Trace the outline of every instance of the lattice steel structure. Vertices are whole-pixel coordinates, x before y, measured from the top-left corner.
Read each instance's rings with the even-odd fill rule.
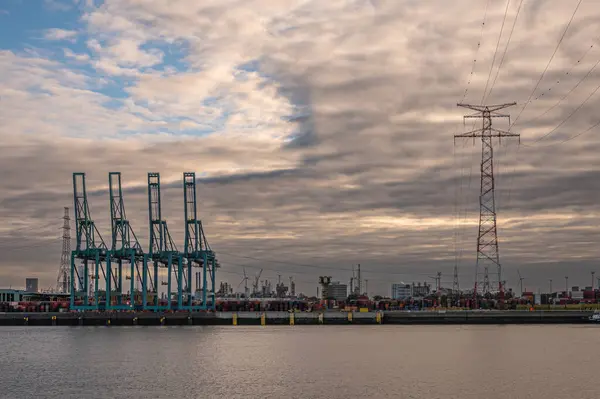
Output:
[[[460,296],[459,278],[458,271],[458,264],[456,263],[454,267],[453,276],[453,285],[452,289],[453,295],[453,305],[455,306],[459,306]]]
[[[110,254],[107,258],[106,266],[108,275],[113,277],[106,280],[106,289],[107,297],[106,310],[125,310],[135,308],[136,302],[139,306],[143,304],[141,293],[136,288],[136,281],[138,281],[141,288],[143,276],[142,272],[144,257],[144,252],[126,216],[122,188],[120,172],[109,172],[109,188],[111,219],[111,243]],[[125,292],[126,280],[129,280],[128,292]],[[113,270],[113,262],[117,263]],[[124,270],[124,266],[129,270]]]
[[[184,172],[183,177],[184,211],[185,223],[185,243],[183,256],[186,261],[186,269],[183,274],[186,283],[185,292],[185,305],[181,301],[184,298],[179,298],[180,302],[179,306],[188,307],[192,308],[192,267],[202,267],[202,282],[201,287],[196,287],[196,291],[201,293],[201,301],[198,308],[203,309],[214,309],[216,305],[215,296],[216,283],[215,276],[216,269],[218,265],[215,254],[210,247],[205,236],[201,220],[198,220],[195,172]]]
[[[57,292],[65,294],[70,292],[70,275],[69,268],[70,270],[71,246],[70,225],[69,208],[64,206],[63,227],[62,246],[61,259],[57,278],[56,289]]]
[[[182,278],[183,260],[182,254],[178,250],[169,232],[166,219],[165,221],[162,216],[160,177],[159,173],[148,173],[149,236],[149,250],[145,257],[142,281],[143,281],[142,296],[144,300],[144,309],[156,310],[172,310],[172,296],[177,295],[179,305],[182,302],[178,299],[182,296],[183,286]],[[167,282],[160,280],[160,286],[167,286],[166,301],[161,301],[159,297],[159,272],[162,268],[167,273]],[[173,276],[176,283],[177,290],[173,292]],[[152,304],[148,306],[147,299],[150,295]],[[150,290],[147,289],[150,282]]]
[[[104,265],[109,255],[107,247],[94,222],[91,218],[86,191],[85,173],[78,172],[73,174],[74,205],[76,238],[76,248],[71,252],[70,308],[74,310],[99,310],[106,300],[105,293],[100,291],[100,274],[106,285],[110,277],[106,272]],[[81,260],[82,268],[76,267],[76,260]],[[93,266],[90,271],[90,262]]]
[[[149,249],[145,254],[126,216],[120,172],[109,172],[109,184],[111,227],[111,242],[108,248],[91,218],[88,203],[84,173],[73,173],[73,184],[77,246],[71,253],[69,288],[71,295],[71,310],[100,310],[117,311],[140,310],[160,311],[165,310],[203,310],[215,308],[215,271],[218,265],[214,251],[210,248],[197,213],[195,173],[184,173],[183,186],[184,190],[185,244],[183,253],[178,250],[162,215],[160,173],[148,173]],[[65,219],[63,251],[69,252],[68,208],[65,208]],[[192,275],[192,267],[202,268],[202,280],[197,278],[195,290]],[[64,273],[59,273],[58,284],[64,284],[61,279]],[[194,292],[198,292],[201,298],[194,298]],[[159,286],[166,286],[166,292],[160,290]],[[68,259],[63,252],[62,263]],[[76,266],[76,260],[82,263]]]
[[[495,191],[493,149],[493,138],[520,138],[520,134],[499,130],[492,127],[492,118],[509,118],[510,125],[510,115],[498,114],[498,111],[517,104],[513,102],[499,105],[473,105],[460,103],[456,105],[476,111],[478,113],[464,116],[464,118],[482,118],[482,128],[454,136],[455,138],[481,138],[482,143],[481,176],[480,194],[479,198],[480,208],[479,228],[477,244],[477,253],[474,290],[473,295],[476,302],[479,286],[483,285],[483,294],[489,294],[492,289],[489,276],[491,267],[494,277],[493,282],[497,284],[499,294],[502,298],[504,290],[502,282],[502,273],[499,255],[497,235],[497,219],[495,205]],[[480,272],[483,267],[483,276]]]

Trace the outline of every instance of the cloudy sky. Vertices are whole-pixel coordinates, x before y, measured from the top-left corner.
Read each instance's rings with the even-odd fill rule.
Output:
[[[390,282],[426,280],[440,270],[444,285],[452,285],[452,269],[458,261],[462,288],[473,285],[478,214],[480,142],[453,140],[453,135],[472,129],[463,123],[460,100],[472,104],[518,102],[510,108],[512,131],[521,134],[521,145],[515,139],[496,143],[497,201],[501,260],[509,287],[518,287],[517,269],[525,278],[525,288],[546,288],[550,277],[561,287],[567,274],[572,284],[589,285],[598,257],[598,173],[600,82],[599,6],[595,0],[463,0],[449,1],[348,0],[344,1],[190,0],[1,0],[0,11],[0,286],[23,286],[25,277],[38,275],[42,288],[54,286],[60,258],[63,206],[72,207],[72,172],[86,172],[92,214],[105,238],[109,240],[107,175],[110,170],[123,172],[127,214],[145,248],[148,236],[145,182],[147,171],[162,173],[164,213],[176,241],[183,242],[181,172],[194,170],[198,174],[200,211],[209,241],[223,265],[218,277],[238,286],[243,265],[251,276],[264,267],[263,278],[294,277],[301,291],[314,294],[319,274],[348,282],[352,265],[360,262],[371,293],[389,294]],[[507,130],[509,121],[497,119],[494,126]]]

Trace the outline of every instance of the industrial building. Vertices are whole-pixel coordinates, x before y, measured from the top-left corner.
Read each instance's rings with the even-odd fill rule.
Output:
[[[348,286],[337,281],[332,281],[332,276],[319,276],[319,283],[321,286],[321,296],[323,300],[332,299],[338,301],[342,301],[347,299],[348,295]]]
[[[25,285],[25,291],[34,293],[39,291],[38,282],[38,278],[26,278]]]
[[[17,302],[21,301],[23,297],[26,293],[27,292],[22,290],[8,289],[0,289],[0,302]]]
[[[415,285],[415,283],[412,284],[412,293],[414,297],[424,297],[430,294],[431,290],[431,286],[425,282],[425,283],[421,284],[420,282]]]
[[[411,284],[407,284],[402,282],[403,283],[396,283],[392,284],[391,293],[391,298],[394,299],[399,300],[409,298],[413,296],[413,292]]]
[[[333,282],[329,285],[328,290],[328,297],[332,298],[338,301],[340,301],[345,300],[348,296],[348,286],[339,282]]]

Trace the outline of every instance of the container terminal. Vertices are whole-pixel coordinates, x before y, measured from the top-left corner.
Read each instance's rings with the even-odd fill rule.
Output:
[[[369,297],[363,289],[359,264],[357,276],[350,278],[350,296],[345,284],[333,281],[331,276],[319,276],[321,296],[311,297],[295,294],[295,285],[291,278],[289,288],[279,281],[273,291],[268,280],[259,288],[260,271],[254,282],[251,295],[247,285],[248,278],[244,270],[245,293],[235,294],[226,282],[216,289],[216,273],[220,266],[216,254],[210,247],[197,211],[196,178],[193,172],[183,172],[183,215],[185,236],[183,245],[178,248],[170,233],[162,210],[160,176],[156,171],[147,175],[149,242],[147,250],[143,249],[126,215],[120,172],[110,172],[108,177],[111,229],[110,243],[105,242],[93,220],[87,197],[85,173],[73,173],[73,189],[76,241],[74,250],[70,251],[69,209],[65,207],[63,251],[56,291],[37,293],[37,279],[27,279],[27,291],[0,289],[0,325],[167,325],[198,324],[203,325],[276,324],[388,324],[557,323],[578,323],[590,321],[599,301],[600,289],[581,291],[581,297],[575,294],[576,290],[539,295],[522,291],[519,297],[510,290],[486,295],[442,288],[440,272],[436,278],[435,290],[428,284],[392,284],[392,298]]]

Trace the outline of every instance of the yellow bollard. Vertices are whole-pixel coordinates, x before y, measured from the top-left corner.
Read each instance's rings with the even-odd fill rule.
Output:
[[[232,318],[232,324],[235,326],[239,325],[238,324],[238,317],[237,313],[233,313]]]
[[[324,322],[324,317],[323,313],[319,313],[318,318],[319,324],[323,324]]]
[[[351,322],[352,322],[353,318],[353,313],[354,312],[350,311],[348,313],[348,321]]]
[[[376,320],[377,324],[382,324],[382,317],[381,312],[377,311],[376,314]]]
[[[295,317],[293,312],[291,312],[290,315],[290,317],[289,321],[291,326],[295,325]]]
[[[261,313],[261,326],[265,326],[266,324],[266,317],[265,313]]]

